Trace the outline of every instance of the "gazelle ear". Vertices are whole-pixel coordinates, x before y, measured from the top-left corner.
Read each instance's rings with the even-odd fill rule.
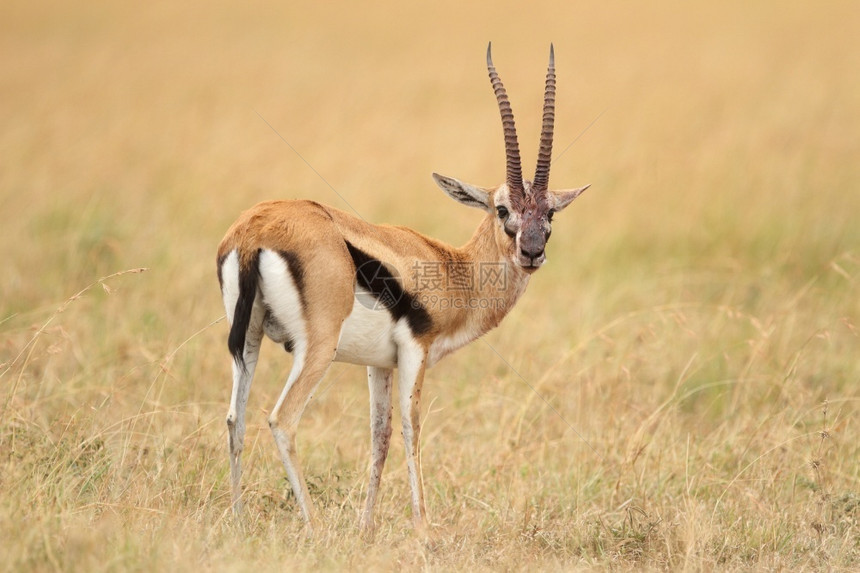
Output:
[[[451,197],[462,204],[473,207],[476,207],[486,211],[490,211],[490,194],[486,189],[480,188],[460,181],[456,179],[433,173],[432,175],[437,185]]]
[[[561,211],[571,203],[575,199],[587,189],[591,186],[589,184],[579,188],[570,190],[562,190],[550,191],[550,196],[554,204],[550,207],[555,211]]]

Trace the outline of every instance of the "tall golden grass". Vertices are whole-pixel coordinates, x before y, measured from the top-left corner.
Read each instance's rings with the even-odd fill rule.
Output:
[[[846,570],[860,568],[860,334],[860,85],[856,3],[558,3],[331,5],[85,2],[47,4],[13,0],[0,7],[0,261],[0,569],[11,570],[503,569]],[[527,167],[536,153],[548,42],[555,42],[559,82],[553,185],[594,184],[557,222],[545,266],[503,326],[429,372],[423,412],[424,474],[434,541],[419,540],[411,533],[403,456],[396,439],[383,480],[379,533],[371,545],[356,535],[369,451],[367,392],[360,367],[334,365],[300,425],[299,448],[323,527],[306,541],[264,420],[288,369],[289,357],[267,345],[251,398],[245,482],[247,515],[239,524],[230,517],[224,417],[230,385],[225,325],[214,272],[214,247],[239,211],[262,199],[304,197],[360,212],[367,220],[404,224],[456,244],[467,240],[480,215],[446,199],[428,177],[433,170],[489,186],[503,180],[501,128],[482,62],[488,39],[512,99]]]

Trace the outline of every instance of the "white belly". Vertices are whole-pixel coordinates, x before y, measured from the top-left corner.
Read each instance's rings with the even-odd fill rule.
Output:
[[[395,324],[390,313],[384,308],[368,308],[362,301],[367,302],[367,295],[358,292],[352,311],[344,322],[336,352],[335,361],[386,368],[395,368],[397,360],[397,346],[395,342]]]

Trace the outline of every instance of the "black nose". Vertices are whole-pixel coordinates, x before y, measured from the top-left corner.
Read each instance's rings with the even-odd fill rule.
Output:
[[[521,247],[521,252],[522,256],[527,258],[531,260],[535,259],[541,256],[544,252],[544,247]]]

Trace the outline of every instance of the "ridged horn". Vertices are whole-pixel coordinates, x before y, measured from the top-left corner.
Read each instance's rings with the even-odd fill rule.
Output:
[[[491,41],[487,50],[487,65],[490,79],[498,104],[501,116],[504,132],[506,159],[506,179],[509,189],[513,192],[524,192],[523,182],[519,149],[513,113],[505,88],[493,64],[491,56]]]
[[[551,43],[548,68],[547,72],[540,143],[536,169],[533,184],[534,192],[545,192],[548,188],[549,173],[551,161],[553,138],[556,80],[554,61],[554,49]]]

